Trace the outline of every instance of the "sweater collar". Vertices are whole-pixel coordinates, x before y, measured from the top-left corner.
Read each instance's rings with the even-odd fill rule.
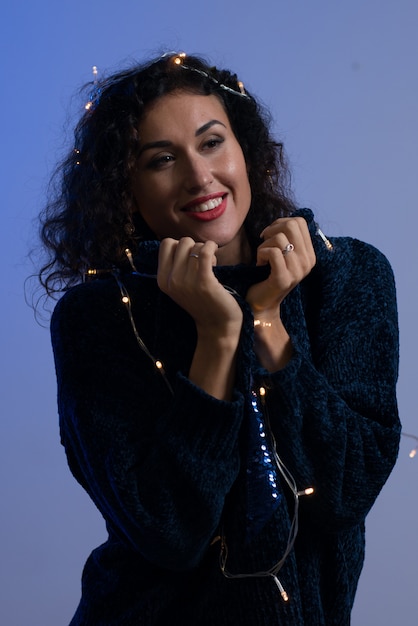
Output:
[[[255,264],[239,264],[228,266],[218,266],[214,267],[214,272],[219,281],[224,285],[232,288],[244,297],[247,291],[250,286],[267,278],[269,274],[269,266],[255,266]],[[134,263],[138,273],[153,276],[157,275],[159,246],[160,242],[156,239],[139,242],[136,254],[134,256]],[[299,209],[294,214],[295,217],[299,216],[305,218],[308,224],[309,230],[315,245],[317,227],[315,223],[312,211],[308,209]]]

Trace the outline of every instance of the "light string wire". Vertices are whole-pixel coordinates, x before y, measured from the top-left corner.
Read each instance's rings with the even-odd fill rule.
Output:
[[[314,493],[314,489],[311,487],[301,491],[298,490],[295,479],[280,457],[277,451],[276,441],[273,433],[271,427],[265,399],[266,389],[260,386],[259,395],[264,411],[265,419],[272,447],[277,469],[293,495],[294,503],[293,515],[289,531],[286,547],[282,556],[270,569],[263,571],[236,574],[227,569],[228,549],[227,543],[223,531],[221,534],[221,543],[220,566],[223,574],[226,578],[233,579],[253,578],[262,577],[271,577],[280,591],[280,595],[285,602],[289,601],[289,597],[281,582],[278,577],[278,573],[282,568],[287,558],[294,546],[298,532],[299,514],[299,502],[300,496],[310,495]]]
[[[406,433],[402,431],[401,435],[408,438],[414,439],[417,443],[417,444],[409,453],[409,457],[412,459],[417,455],[418,451],[418,436],[412,434]]]
[[[97,66],[93,66],[92,69],[93,78],[92,85],[92,90],[90,94],[88,102],[86,103],[84,107],[86,111],[92,110],[99,99],[101,94],[101,89],[98,85],[98,70]]]
[[[161,58],[171,57],[174,64],[184,69],[195,73],[206,78],[223,90],[228,92],[234,95],[250,99],[250,96],[245,91],[244,83],[238,79],[237,82],[238,90],[231,88],[217,80],[214,76],[205,71],[188,65],[184,63],[184,60],[187,56],[185,52],[169,52],[161,56]]]
[[[128,313],[130,323],[137,342],[142,351],[146,354],[153,364],[153,365],[160,373],[171,394],[174,396],[174,391],[166,375],[162,362],[154,357],[140,336],[138,332],[132,312],[131,300],[128,292],[117,271],[113,271],[112,274],[116,281],[120,291],[122,303],[124,304]]]

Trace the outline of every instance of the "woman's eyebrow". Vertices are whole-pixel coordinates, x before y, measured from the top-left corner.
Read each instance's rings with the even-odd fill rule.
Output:
[[[173,143],[167,140],[161,140],[159,141],[151,142],[147,143],[140,147],[139,154],[140,157],[142,155],[144,151],[149,150],[155,148],[163,148],[170,147]]]
[[[218,120],[214,119],[203,125],[203,126],[196,130],[195,135],[195,136],[199,136],[205,132],[214,125],[219,124],[226,128],[225,124]]]
[[[140,148],[139,152],[139,156],[143,154],[147,150],[158,148],[166,148],[171,146],[172,142],[168,140],[158,140],[160,141],[150,142],[145,144]],[[225,124],[219,120],[213,119],[206,123],[195,131],[195,137],[199,136],[208,130],[213,126],[218,124],[226,128]]]

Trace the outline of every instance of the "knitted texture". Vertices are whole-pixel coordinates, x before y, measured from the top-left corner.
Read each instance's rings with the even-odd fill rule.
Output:
[[[304,209],[317,255],[317,264],[309,276],[287,296],[280,313],[293,342],[293,357],[283,370],[270,374],[260,366],[253,349],[252,316],[244,297],[250,285],[266,277],[266,268],[240,266],[215,268],[219,281],[235,290],[244,315],[233,401],[218,401],[191,383],[186,377],[197,339],[192,318],[158,289],[155,279],[143,275],[156,273],[158,242],[142,243],[134,261],[141,275],[127,274],[121,277],[130,295],[137,330],[153,355],[162,361],[175,394],[171,395],[160,374],[137,344],[115,280],[111,276],[68,290],[56,306],[51,325],[57,376],[61,436],[71,470],[105,517],[110,539],[91,554],[84,568],[82,598],[71,625],[96,626],[210,625],[271,626],[342,626],[347,625],[364,556],[364,520],[396,461],[400,432],[395,393],[398,362],[398,335],[394,280],[388,262],[377,249],[352,238],[335,238],[330,252],[316,234],[311,212]],[[290,598],[284,603],[272,578],[225,579],[219,567],[220,541],[215,541],[222,519],[228,544],[228,569],[234,573],[249,573],[268,570],[284,555],[293,513],[292,498],[283,497],[257,535],[248,539],[245,526],[248,488],[243,435],[251,418],[249,403],[252,381],[267,388],[266,407],[279,454],[301,489],[314,486],[314,495],[301,499],[298,540],[278,575]]]

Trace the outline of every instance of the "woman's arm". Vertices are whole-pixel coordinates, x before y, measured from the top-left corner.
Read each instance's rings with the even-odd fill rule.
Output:
[[[98,281],[77,288],[65,295],[56,307],[51,326],[57,374],[61,435],[73,473],[95,502],[114,534],[155,564],[172,569],[187,569],[197,564],[205,552],[217,528],[226,496],[239,471],[238,436],[243,410],[243,397],[235,391],[230,391],[231,401],[222,401],[205,392],[180,372],[170,376],[175,391],[173,397],[144,353],[138,348],[115,282]],[[184,315],[175,317],[169,320],[175,333],[183,334]],[[139,317],[139,332],[143,332],[142,321],[147,307],[142,306]],[[144,291],[136,301],[144,303],[148,297]],[[155,315],[155,300],[148,308]]]
[[[302,217],[280,218],[260,233],[263,240],[257,251],[257,265],[269,265],[270,271],[267,279],[250,287],[247,294],[246,299],[252,310],[255,320],[254,334],[255,332],[254,349],[260,362],[268,371],[273,372],[284,367],[289,361],[292,355],[292,344],[288,333],[283,323],[280,310],[282,302],[291,291],[306,277],[315,265],[316,258],[306,220]]]
[[[158,282],[160,289],[176,302],[181,308],[189,313],[196,324],[197,342],[189,373],[190,380],[209,394],[221,400],[231,400],[235,377],[236,357],[241,332],[243,315],[239,305],[231,294],[227,292],[214,276],[213,267],[216,263],[215,253],[218,247],[214,242],[198,243],[188,237],[179,240],[165,238],[161,243],[159,255]]]
[[[294,341],[294,356],[285,368],[272,374],[265,373],[267,392],[266,400],[280,455],[294,475],[301,489],[313,485],[316,493],[301,503],[302,511],[321,526],[330,530],[362,522],[391,471],[397,456],[400,430],[396,399],[396,385],[398,370],[398,332],[395,290],[392,272],[385,258],[374,248],[355,240],[337,239],[334,249],[325,262],[321,261],[301,287],[310,341],[301,341],[300,330],[293,325],[293,320],[301,319],[301,299],[297,293],[290,294],[282,309],[284,322]]]

